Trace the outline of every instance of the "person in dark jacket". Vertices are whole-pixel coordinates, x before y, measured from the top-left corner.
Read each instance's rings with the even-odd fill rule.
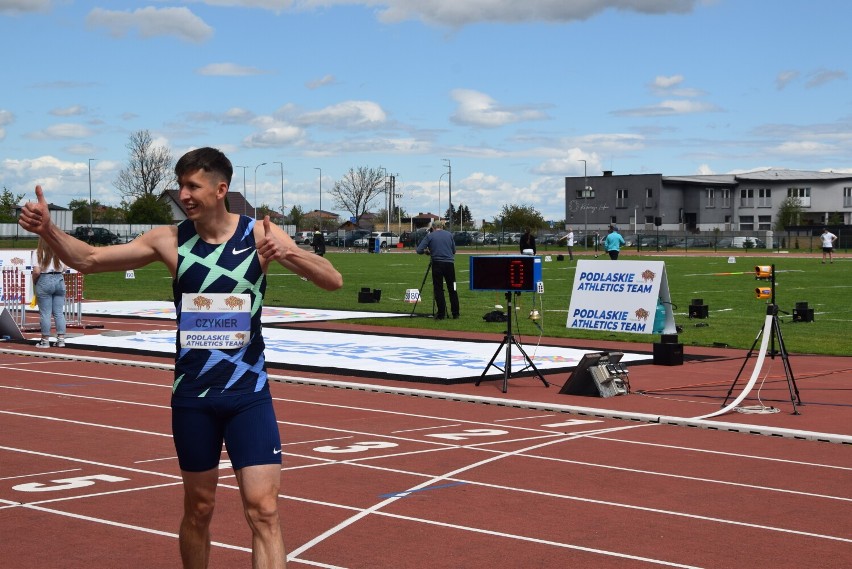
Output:
[[[535,237],[531,232],[531,231],[528,227],[520,238],[519,242],[519,246],[521,254],[529,254],[528,251],[532,251],[532,256],[537,254],[536,242]]]
[[[438,225],[432,232],[428,233],[415,250],[419,254],[427,254],[431,255],[432,276],[434,296],[437,307],[436,319],[440,320],[446,318],[446,301],[443,289],[443,283],[446,282],[447,288],[449,294],[451,314],[454,319],[458,318],[460,312],[454,266],[455,244],[452,234],[444,230],[442,225]]]
[[[325,239],[324,235],[318,226],[314,226],[314,233],[312,241],[312,244],[315,254],[323,257],[326,251],[326,246]]]

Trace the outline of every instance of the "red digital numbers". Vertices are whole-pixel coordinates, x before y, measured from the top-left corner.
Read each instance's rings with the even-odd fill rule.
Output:
[[[524,262],[518,259],[510,261],[508,268],[508,280],[509,286],[513,289],[518,289],[523,288],[524,284],[525,271]]]

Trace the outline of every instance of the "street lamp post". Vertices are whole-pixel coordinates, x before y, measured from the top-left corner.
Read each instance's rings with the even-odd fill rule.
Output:
[[[585,202],[583,202],[584,220],[584,245],[588,248],[588,223],[587,219],[588,215],[588,209],[586,206]],[[584,183],[583,190],[581,193],[581,195],[585,201],[587,194],[587,165],[586,160],[583,159],[579,160],[584,163]]]
[[[93,222],[93,207],[92,194],[91,171],[91,165],[92,161],[97,160],[96,158],[89,158],[88,161],[88,172],[89,194],[89,226],[91,229]]]
[[[319,216],[320,228],[322,231],[322,173],[322,169],[319,167],[315,167],[313,168],[319,171]]]
[[[257,178],[257,169],[261,166],[268,164],[264,162],[260,164],[255,167],[254,176],[254,200],[253,206],[254,218],[257,218]]]
[[[283,166],[283,162],[277,161],[272,163],[279,164],[280,168],[281,176],[281,206],[282,222],[281,224],[283,229],[284,205],[284,185]]]
[[[243,207],[243,215],[247,215],[247,204],[246,181],[246,174],[245,174],[247,166],[235,166],[235,168],[243,168],[243,196],[244,200]]]
[[[448,173],[448,209],[450,213],[449,220],[449,230],[452,231],[453,227],[453,212],[454,214],[452,203],[452,171],[450,159],[443,159],[443,161],[447,163]]]
[[[440,213],[441,205],[441,182],[444,176],[445,176],[449,173],[445,172],[439,177],[438,194],[438,214],[439,220],[441,217],[441,211]]]

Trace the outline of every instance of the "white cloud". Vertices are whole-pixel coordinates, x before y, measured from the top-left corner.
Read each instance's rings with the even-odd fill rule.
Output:
[[[543,113],[537,110],[521,108],[517,109],[499,106],[494,99],[483,93],[468,89],[456,89],[451,92],[452,98],[459,104],[452,118],[453,122],[464,125],[489,128],[495,128],[514,123],[531,120],[540,120],[546,117]]]
[[[233,63],[213,63],[200,68],[195,73],[205,76],[248,76],[265,74],[267,72],[253,67],[243,66]]]
[[[42,140],[53,139],[69,139],[86,138],[92,136],[93,132],[87,126],[71,123],[62,123],[49,126],[45,129],[28,134],[29,138]]]
[[[653,83],[653,87],[659,89],[668,89],[683,82],[684,78],[682,75],[674,75],[672,76],[657,76]]]
[[[202,20],[186,8],[164,8],[144,7],[131,12],[107,10],[96,8],[91,11],[87,17],[87,24],[92,27],[103,27],[112,37],[123,37],[128,34],[130,30],[135,29],[141,37],[146,38],[161,36],[172,36],[193,43],[201,43],[209,39],[213,34],[213,29]]]
[[[16,14],[21,13],[47,12],[52,8],[53,0],[0,0],[0,13]]]
[[[307,125],[317,125],[332,126],[338,128],[376,128],[382,126],[387,120],[386,114],[379,104],[369,101],[347,101],[329,106],[317,111],[303,113],[299,118],[299,123]]]
[[[807,155],[814,155],[818,156],[832,153],[836,150],[832,145],[811,141],[801,141],[797,142],[785,142],[772,149],[778,153],[794,156]]]
[[[334,84],[336,83],[336,79],[334,75],[328,74],[321,78],[307,82],[306,85],[307,88],[313,90],[322,87]]]
[[[324,0],[323,5],[360,3],[369,6],[380,6],[379,13],[381,21],[391,23],[414,19],[446,26],[457,27],[479,22],[517,23],[522,22],[545,22],[552,23],[582,21],[608,10],[633,11],[646,14],[689,13],[702,0],[657,0],[643,1],[605,0],[574,2],[560,0],[520,1],[514,0],[486,0],[470,1],[448,0],[365,0],[361,2],[350,0]],[[306,0],[305,5],[313,3]]]
[[[244,144],[248,147],[276,147],[290,145],[298,142],[304,137],[304,132],[300,128],[290,125],[271,126],[244,139]]]
[[[841,70],[821,70],[811,74],[809,79],[806,84],[806,88],[811,88],[821,86],[830,82],[838,80],[846,79],[847,76],[845,71]]]
[[[76,116],[86,114],[87,108],[79,105],[74,105],[69,107],[61,108],[54,109],[50,111],[50,114],[56,116]]]
[[[779,91],[785,88],[785,87],[799,76],[799,71],[787,70],[789,71],[784,71],[778,74],[776,78],[776,86]]]
[[[687,100],[666,100],[654,105],[643,107],[614,111],[611,113],[617,116],[638,117],[646,117],[669,116],[713,112],[717,112],[721,110],[713,104],[704,102]]]

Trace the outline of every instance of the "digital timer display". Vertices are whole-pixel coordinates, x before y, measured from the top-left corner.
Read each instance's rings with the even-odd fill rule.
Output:
[[[525,255],[472,255],[470,259],[470,290],[491,291],[503,291],[536,292],[538,283],[541,282],[541,257]]]

